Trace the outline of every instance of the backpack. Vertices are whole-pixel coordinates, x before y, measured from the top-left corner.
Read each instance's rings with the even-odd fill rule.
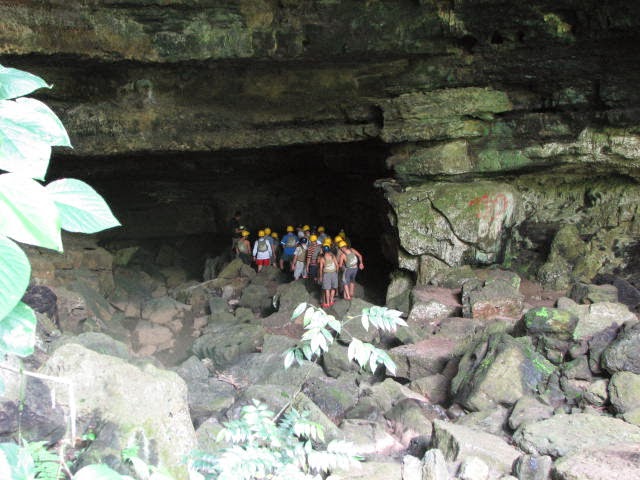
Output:
[[[296,247],[298,240],[294,235],[288,235],[286,240],[285,245],[286,247],[291,248]]]
[[[260,238],[258,241],[258,246],[257,251],[260,252],[264,252],[268,251],[268,247],[267,242],[264,238]]]

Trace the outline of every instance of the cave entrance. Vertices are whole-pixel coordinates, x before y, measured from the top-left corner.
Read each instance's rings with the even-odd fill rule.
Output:
[[[343,227],[354,247],[364,254],[366,267],[357,280],[365,286],[368,299],[383,303],[389,274],[393,266],[393,254],[388,247],[393,236],[388,217],[388,206],[381,191],[374,186],[375,179],[391,176],[384,162],[389,155],[388,146],[372,141],[343,144],[331,144],[250,150],[189,153],[155,153],[101,157],[87,157],[56,155],[51,163],[48,181],[63,177],[79,178],[87,182],[105,197],[124,227],[100,233],[100,238],[107,248],[117,248],[138,243],[150,248],[158,248],[163,243],[179,247],[185,267],[194,278],[201,277],[205,258],[221,254],[230,247],[229,221],[236,210],[242,211],[242,222],[251,232],[253,240],[259,228],[268,226],[282,235],[287,225],[323,225],[333,236]]]

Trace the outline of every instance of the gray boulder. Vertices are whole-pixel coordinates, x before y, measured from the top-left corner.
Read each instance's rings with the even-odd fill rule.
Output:
[[[621,371],[613,374],[608,385],[609,398],[614,409],[617,413],[624,414],[640,407],[640,375],[625,371]]]
[[[514,465],[514,472],[519,480],[547,480],[549,477],[553,463],[553,461],[551,457],[544,455],[542,456],[526,454],[517,459]]]
[[[505,405],[512,405],[523,396],[530,395],[542,390],[547,378],[555,371],[555,367],[543,357],[534,351],[527,338],[516,339],[506,334],[493,334],[478,340],[465,354],[460,361],[458,373],[452,382],[452,393],[460,404],[473,411],[488,409],[500,404]]]
[[[207,332],[202,336],[196,339],[191,348],[192,352],[200,358],[208,358],[212,360],[215,367],[221,369],[230,365],[241,356],[247,353],[256,352],[263,342],[265,332],[264,328],[258,325],[232,322],[231,323],[209,324],[205,330]]]
[[[515,460],[520,456],[521,452],[506,442],[501,437],[445,421],[433,420],[433,447],[441,450],[448,461],[453,462],[460,462],[469,457],[476,457],[481,459],[489,466],[490,472],[493,476],[511,473]]]
[[[635,426],[618,419],[604,416],[599,416],[583,413],[577,413],[570,415],[555,415],[549,419],[534,423],[526,423],[521,425],[515,433],[513,438],[517,445],[528,453],[556,457],[564,456],[575,453],[586,448],[602,448],[614,445],[622,440],[629,442],[640,442],[640,427]]]
[[[614,373],[618,371],[628,371],[636,374],[640,374],[640,324],[635,324],[623,330],[613,342],[603,351],[601,363],[604,368],[610,373]]]
[[[560,480],[628,480],[640,478],[640,442],[627,442],[627,439],[620,437],[620,443],[612,445],[593,448],[586,448],[562,457],[556,461],[553,467],[553,478]]]
[[[609,302],[614,303],[618,302],[618,289],[613,285],[606,284],[602,285],[589,284],[580,282],[576,282],[573,286],[569,294],[569,297],[578,303],[589,304],[603,302]]]
[[[397,366],[396,377],[404,378],[413,380],[430,375],[441,373],[447,363],[453,356],[457,346],[454,341],[439,336],[437,337],[428,338],[417,343],[392,348],[388,353]]]
[[[90,418],[99,425],[105,425],[104,429],[97,432],[97,440],[83,454],[83,458],[90,458],[92,462],[119,459],[121,450],[134,444],[138,444],[143,460],[151,465],[166,469],[178,480],[186,480],[188,474],[181,465],[182,459],[196,447],[195,433],[189,413],[186,384],[176,373],[158,369],[148,364],[141,368],[132,365],[119,358],[98,353],[76,344],[69,344],[58,348],[42,367],[42,373],[61,376],[73,383],[75,395],[75,405],[78,418]],[[71,404],[67,388],[59,388],[56,395],[57,401],[67,410]]]
[[[574,332],[574,340],[580,340],[589,339],[594,335],[614,325],[621,325],[627,322],[633,322],[637,321],[636,315],[630,311],[626,305],[620,303],[602,302],[589,305],[588,313],[580,316]]]
[[[463,286],[463,313],[467,316],[487,320],[501,318],[519,319],[524,309],[524,297],[514,285],[509,281],[502,279],[496,279],[491,281],[487,281],[481,286],[474,285],[470,281]]]

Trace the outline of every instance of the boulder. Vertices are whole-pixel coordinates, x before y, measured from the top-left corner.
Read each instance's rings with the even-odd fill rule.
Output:
[[[502,406],[497,406],[491,409],[474,412],[470,412],[462,416],[456,420],[456,424],[466,426],[475,430],[486,432],[494,435],[503,436],[508,429],[508,422],[510,410]]]
[[[616,324],[621,325],[627,322],[636,322],[637,318],[635,314],[629,311],[628,307],[620,303],[602,302],[589,305],[589,312],[585,315],[579,315],[579,319],[574,332],[574,339],[579,340],[588,339],[594,335]]]
[[[432,448],[425,453],[422,459],[422,475],[421,480],[449,480],[451,477],[449,473],[446,461],[441,450],[436,448]]]
[[[75,406],[78,418],[91,418],[94,425],[104,425],[104,431],[98,429],[96,442],[92,443],[81,456],[89,462],[103,461],[118,462],[122,448],[138,445],[140,454],[148,464],[166,469],[178,480],[186,480],[187,474],[181,465],[183,458],[196,447],[195,433],[189,414],[186,384],[176,373],[155,368],[148,364],[141,368],[132,365],[119,358],[98,353],[76,344],[67,344],[57,349],[42,368],[42,373],[60,376],[72,382],[75,393]],[[67,409],[71,406],[67,387],[56,387],[56,400]]]
[[[487,480],[489,477],[489,466],[481,459],[477,457],[471,456],[464,459],[461,463],[458,471],[457,478],[461,480]]]
[[[534,335],[552,335],[557,338],[570,339],[578,321],[578,317],[568,311],[554,308],[544,307],[537,307],[528,310],[524,316],[524,322],[528,333]]]
[[[519,457],[514,464],[514,472],[520,480],[547,480],[549,477],[553,463],[553,459],[551,457],[544,455],[543,456],[526,454]]]
[[[621,420],[604,416],[599,416],[583,413],[578,413],[569,415],[558,414],[548,419],[539,422],[522,424],[515,433],[513,437],[516,444],[527,453],[542,455],[549,455],[553,457],[560,457],[572,454],[586,448],[605,448],[619,443],[621,439],[628,442],[640,442],[640,427],[629,424]]]
[[[265,313],[272,309],[272,297],[265,286],[252,283],[243,289],[239,304],[242,307],[248,308],[254,312]]]
[[[498,318],[502,318],[519,319],[523,311],[524,305],[524,297],[512,283],[506,280],[498,279],[490,281],[486,281],[483,286],[472,285],[472,282],[467,282],[463,287],[463,312],[472,318],[487,320]]]
[[[432,422],[436,419],[447,419],[446,415],[441,407],[432,405],[427,402],[421,402],[415,399],[406,398],[399,401],[389,410],[384,414],[395,434],[406,445],[417,437],[421,437],[425,445],[429,443],[432,435]]]
[[[604,302],[617,303],[618,301],[618,291],[616,287],[608,284],[602,285],[589,284],[580,282],[576,282],[573,286],[568,296],[579,304],[588,304]]]
[[[476,457],[481,459],[489,466],[490,472],[493,476],[511,473],[515,460],[520,456],[521,452],[506,442],[501,437],[445,421],[433,420],[433,447],[441,450],[447,460],[451,462],[460,462],[469,457]]]
[[[636,374],[640,374],[640,324],[635,324],[623,330],[613,342],[603,351],[602,356],[601,363],[605,370],[612,374],[618,371],[628,371]]]
[[[258,325],[251,324],[230,322],[231,323],[221,323],[211,324],[206,327],[205,334],[195,340],[191,348],[192,352],[200,358],[208,358],[212,360],[215,368],[221,369],[229,366],[235,362],[240,356],[247,353],[256,352],[263,342],[265,332],[264,328]]]
[[[433,374],[413,380],[409,386],[413,390],[427,398],[431,402],[435,404],[443,404],[447,403],[449,397],[450,379],[441,374]]]
[[[457,401],[466,408],[475,411],[487,409],[499,404],[512,405],[523,396],[534,394],[541,390],[547,379],[555,370],[554,366],[543,357],[534,351],[527,338],[516,339],[506,334],[493,334],[479,340],[469,348],[460,361],[458,373],[452,382],[452,393]]]
[[[211,416],[218,415],[233,405],[236,398],[236,387],[227,381],[222,381],[215,378],[206,378],[208,379],[187,382],[189,411],[192,421],[196,427],[198,426]]]
[[[397,271],[392,273],[387,289],[385,305],[391,308],[405,312],[408,312],[410,308],[410,303],[411,291],[414,285],[414,281],[412,277],[408,272],[401,271]]]
[[[525,423],[533,423],[553,417],[554,410],[553,407],[545,404],[533,397],[529,396],[524,396],[516,402],[514,406],[508,421],[510,429],[515,430]]]
[[[355,381],[355,375],[342,375],[339,379],[317,377],[309,379],[302,387],[302,392],[306,394],[334,423],[339,424],[341,420],[345,417],[345,413],[358,403],[358,388]]]
[[[307,303],[310,301],[311,297],[306,287],[305,282],[301,281],[285,283],[278,286],[276,296],[277,300],[275,301],[280,311],[288,311],[292,312],[298,304],[305,302]]]
[[[453,341],[445,338],[437,337],[432,337],[413,344],[399,346],[391,349],[387,352],[397,366],[396,377],[405,378],[409,380],[413,380],[430,375],[441,373],[448,361],[452,358],[457,346]]]
[[[628,480],[640,478],[640,442],[627,442],[626,438],[621,437],[618,441],[623,442],[610,445],[582,449],[558,459],[553,466],[553,478],[560,480]]]
[[[156,298],[147,301],[144,305],[141,314],[142,319],[158,325],[162,325],[168,327],[175,333],[179,332],[182,329],[185,317],[185,313],[190,310],[190,306],[179,302],[167,296]]]
[[[375,456],[394,456],[401,452],[405,447],[392,435],[387,431],[386,426],[383,421],[373,421],[361,419],[345,419],[340,424],[340,430],[344,439],[348,442],[355,446],[355,452],[359,455],[370,457]]]
[[[620,414],[624,414],[640,407],[640,375],[626,371],[620,371],[614,373],[611,378],[608,385],[608,390],[610,401],[615,411]]]

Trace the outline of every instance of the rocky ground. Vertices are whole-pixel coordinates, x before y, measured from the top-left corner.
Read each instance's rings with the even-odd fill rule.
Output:
[[[120,469],[120,448],[138,443],[147,462],[171,467],[176,478],[184,478],[179,459],[196,448],[213,452],[225,446],[214,440],[223,422],[236,417],[240,406],[256,398],[278,411],[290,399],[325,427],[328,440],[341,437],[354,443],[365,458],[361,469],[331,473],[331,479],[522,479],[640,479],[640,322],[627,304],[634,292],[624,285],[576,283],[570,290],[548,291],[508,270],[462,267],[436,276],[429,286],[410,286],[395,277],[389,286],[387,305],[405,312],[408,326],[391,335],[364,330],[356,320],[349,323],[351,335],[386,348],[398,367],[394,378],[381,369],[371,374],[346,361],[348,335],[343,335],[320,363],[284,369],[282,353],[300,339],[303,326],[291,321],[291,312],[301,302],[318,303],[317,290],[301,281],[292,282],[274,267],[259,273],[237,261],[208,260],[203,278],[191,281],[179,264],[180,252],[166,245],[152,252],[136,246],[108,252],[89,240],[70,239],[64,256],[30,250],[34,280],[48,289],[31,291],[40,314],[40,347],[25,363],[42,374],[61,378],[75,386],[71,397],[67,384],[29,378],[24,395],[24,410],[19,410],[20,379],[3,369],[2,436],[11,439],[17,428],[16,417],[25,438],[55,443],[69,435],[70,408],[75,409],[78,464],[100,459]],[[358,316],[369,304],[361,286],[354,301],[338,300],[330,312],[340,319]],[[83,441],[89,431],[96,437],[90,444]]]

